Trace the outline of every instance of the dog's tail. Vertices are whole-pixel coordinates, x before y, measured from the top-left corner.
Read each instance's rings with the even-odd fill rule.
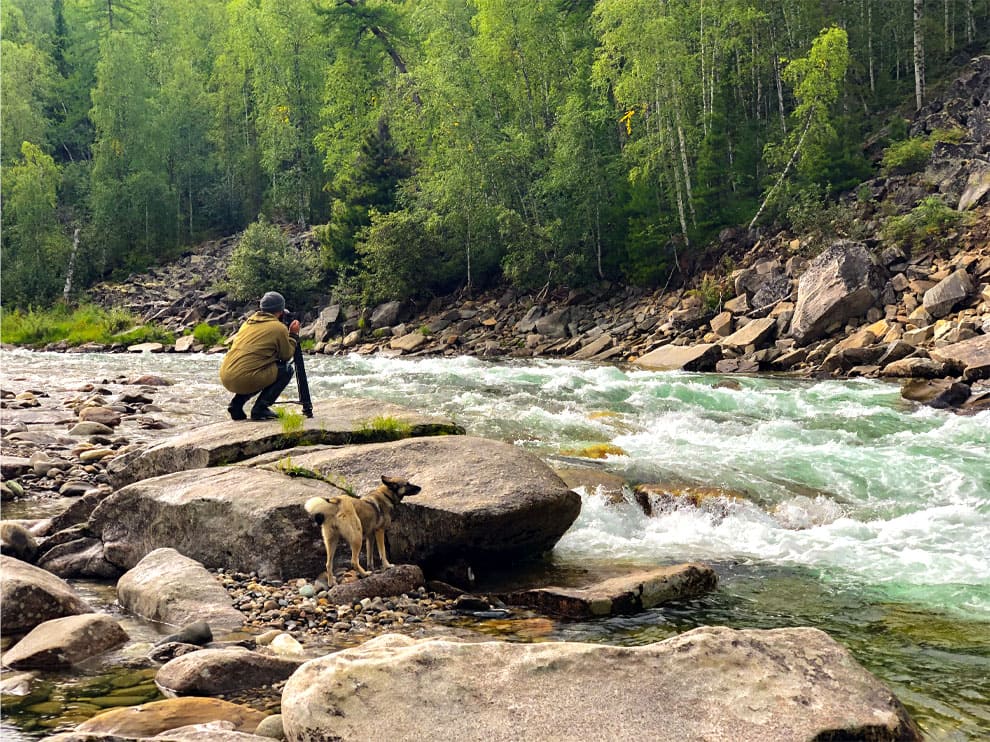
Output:
[[[327,519],[336,513],[336,509],[330,501],[320,497],[314,497],[307,500],[304,505],[305,511],[312,516],[317,525],[321,525]]]

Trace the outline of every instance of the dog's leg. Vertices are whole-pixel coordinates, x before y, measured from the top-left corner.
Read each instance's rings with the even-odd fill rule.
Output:
[[[360,554],[365,540],[359,536],[356,540],[349,540],[349,544],[351,552],[351,564],[355,571],[362,576],[369,574],[369,572],[362,567],[360,563]]]
[[[366,565],[368,570],[374,572],[374,558],[372,538],[369,536],[365,541],[365,545]]]
[[[327,581],[330,586],[334,586],[336,582],[333,572],[333,560],[335,555],[337,544],[337,534],[336,530],[331,528],[327,522],[322,523],[322,533],[326,551],[326,565]]]
[[[392,566],[387,557],[384,538],[385,534],[384,529],[380,529],[374,532],[380,561],[383,569],[391,568]]]

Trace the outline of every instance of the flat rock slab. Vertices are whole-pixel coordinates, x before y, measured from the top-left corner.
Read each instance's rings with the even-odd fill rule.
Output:
[[[708,565],[691,563],[638,572],[606,580],[584,588],[547,587],[518,592],[505,596],[505,602],[511,605],[523,605],[548,613],[573,618],[586,618],[636,613],[667,602],[699,596],[713,590],[717,584],[717,575]]]
[[[848,650],[821,631],[808,628],[739,631],[720,627],[702,627],[654,644],[638,647],[620,647],[566,642],[522,643],[492,642],[470,643],[438,639],[418,640],[392,634],[306,663],[286,682],[281,707],[283,724],[289,740],[421,740],[426,729],[448,740],[618,740],[664,742],[691,740],[731,740],[735,742],[786,742],[828,739],[913,742],[922,738],[902,705],[885,685],[856,662]]]
[[[448,419],[420,414],[408,408],[376,400],[344,398],[314,404],[314,417],[304,419],[300,430],[287,433],[279,421],[228,421],[200,427],[164,441],[144,451],[118,457],[109,464],[108,470],[116,487],[173,472],[233,463],[266,453],[304,445],[328,444],[339,445],[387,440],[394,436],[387,431],[376,430],[372,422],[379,418],[391,418],[407,426],[408,436],[451,435],[464,434],[464,429]]]

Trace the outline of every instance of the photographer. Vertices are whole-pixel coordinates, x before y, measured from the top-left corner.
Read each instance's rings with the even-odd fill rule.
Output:
[[[220,369],[220,379],[226,389],[235,394],[227,409],[233,421],[247,419],[243,406],[255,394],[259,394],[250,413],[250,420],[270,420],[278,417],[270,408],[293,377],[292,359],[297,345],[300,322],[294,319],[286,326],[287,315],[283,296],[276,292],[268,292],[260,299],[260,310],[247,319],[237,333]]]

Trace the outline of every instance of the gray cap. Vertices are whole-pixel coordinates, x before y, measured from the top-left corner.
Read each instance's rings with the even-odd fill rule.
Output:
[[[282,295],[277,292],[271,291],[264,294],[260,302],[260,310],[273,314],[285,309],[285,301]]]

